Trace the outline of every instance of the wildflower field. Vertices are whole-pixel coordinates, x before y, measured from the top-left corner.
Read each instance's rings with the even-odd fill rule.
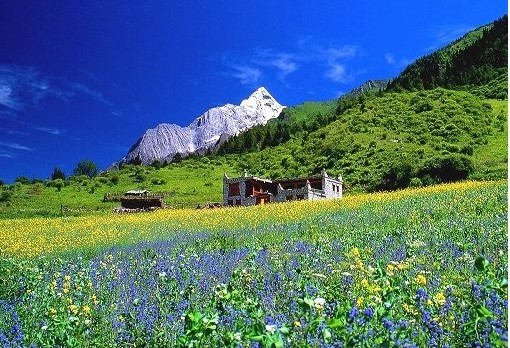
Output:
[[[210,210],[166,210],[136,215],[102,215],[82,217],[0,220],[0,347],[420,347],[482,347],[507,346],[508,319],[507,264],[507,186],[506,182],[467,182],[387,193],[350,196],[340,200],[308,202],[304,201],[253,207]]]

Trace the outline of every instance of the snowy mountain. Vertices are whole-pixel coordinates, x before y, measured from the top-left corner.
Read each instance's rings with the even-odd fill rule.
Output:
[[[192,122],[189,126],[183,127],[173,124],[159,124],[155,128],[147,130],[143,135],[131,148],[128,153],[120,162],[128,162],[140,161],[144,164],[150,164],[156,160],[163,161],[170,161],[178,153],[185,155],[193,153],[203,154],[210,148],[215,146],[220,141],[224,141],[230,137],[246,130],[256,125],[265,124],[268,120],[278,117],[283,108],[270,94],[264,87],[261,87],[238,105],[228,104],[223,106],[211,108]]]

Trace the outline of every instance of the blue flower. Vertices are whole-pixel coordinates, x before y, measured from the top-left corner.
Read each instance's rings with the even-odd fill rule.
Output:
[[[372,319],[374,315],[374,311],[373,308],[369,307],[368,307],[366,308],[365,308],[364,312],[363,312],[366,317],[370,319]]]

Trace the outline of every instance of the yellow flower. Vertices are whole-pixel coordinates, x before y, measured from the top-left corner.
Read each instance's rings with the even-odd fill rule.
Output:
[[[420,274],[416,276],[415,281],[418,285],[425,286],[427,283],[426,277],[421,274]]]
[[[294,324],[295,327],[298,328],[302,326],[300,322],[299,321],[295,321]]]
[[[408,263],[399,263],[397,266],[398,269],[401,270],[405,269],[409,267]]]
[[[395,270],[395,269],[394,265],[390,264],[388,264],[386,268],[388,272],[391,272]]]
[[[360,252],[358,248],[356,247],[354,247],[351,251],[351,255],[355,257],[360,257]]]
[[[359,297],[356,301],[356,306],[360,308],[362,307],[364,303],[364,299],[361,297]]]
[[[68,306],[68,308],[72,314],[76,315],[78,313],[79,307],[73,304],[72,304]]]
[[[85,315],[89,315],[91,310],[91,309],[88,305],[84,305],[86,306],[83,306],[83,311]]]
[[[377,287],[373,287],[371,290],[372,293],[376,293],[382,291],[382,288],[375,286]]]
[[[369,284],[367,279],[363,279],[361,282],[361,286],[366,287],[368,287]]]
[[[440,292],[435,295],[434,300],[436,303],[437,304],[441,306],[446,302],[446,299],[443,293],[441,292]]]

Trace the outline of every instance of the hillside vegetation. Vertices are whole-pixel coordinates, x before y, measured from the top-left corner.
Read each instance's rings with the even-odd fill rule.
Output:
[[[342,111],[341,115],[330,115],[333,121],[313,132],[301,131],[291,136],[290,140],[281,145],[245,154],[241,165],[262,176],[276,177],[309,175],[326,168],[334,175],[342,175],[348,188],[367,191],[390,189],[464,179],[475,174],[481,179],[487,168],[475,167],[471,156],[483,145],[487,144],[490,137],[503,138],[506,133],[506,103],[497,101],[487,102],[467,92],[436,89],[431,91],[390,93],[368,98],[360,97],[354,105]]]
[[[173,163],[162,168],[151,166],[143,166],[127,165],[118,171],[104,172],[97,177],[79,176],[72,176],[65,180],[62,187],[55,187],[55,181],[49,180],[32,180],[23,184],[19,182],[0,188],[0,219],[21,217],[40,216],[80,215],[110,211],[115,207],[120,206],[120,202],[103,202],[105,194],[121,194],[129,190],[138,189],[147,189],[153,192],[160,192],[165,194],[165,202],[168,206],[176,208],[191,207],[213,201],[217,202],[222,200],[222,178],[224,173],[231,175],[238,175],[237,171],[223,158],[214,159],[204,158],[189,159],[180,163]]]
[[[462,87],[481,86],[501,77],[507,72],[508,58],[508,19],[506,15],[493,23],[473,31],[446,47],[419,59],[408,67],[395,79],[389,84],[389,89],[394,91],[402,89],[411,90],[432,89],[438,87],[457,89]],[[492,98],[496,96],[486,96]]]
[[[98,177],[74,176],[62,181],[22,179],[13,185],[0,185],[0,217],[52,216],[62,214],[61,206],[69,206],[68,214],[111,210],[118,202],[101,202],[105,193],[121,193],[131,189],[145,189],[166,193],[165,202],[172,207],[195,207],[201,203],[222,201],[222,174],[237,176],[245,169],[251,174],[274,179],[318,174],[323,169],[333,176],[343,176],[345,194],[414,187],[467,179],[487,180],[507,178],[508,169],[508,114],[507,15],[493,23],[473,31],[451,44],[416,61],[390,82],[370,80],[341,98],[324,102],[310,102],[286,108],[278,118],[233,137],[203,157],[177,158],[168,166],[157,162],[150,166],[126,165],[118,171],[101,173]]]

